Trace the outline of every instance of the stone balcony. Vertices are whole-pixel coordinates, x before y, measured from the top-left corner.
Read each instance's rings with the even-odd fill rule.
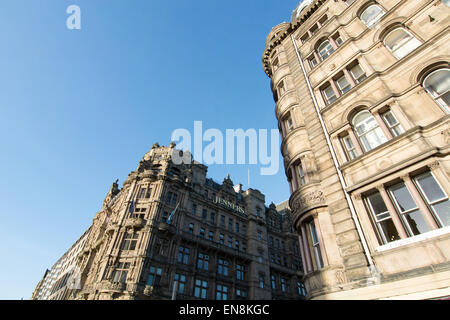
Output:
[[[102,281],[97,287],[97,289],[101,292],[121,292],[127,289],[125,288],[127,287],[125,283],[114,283],[107,281]]]

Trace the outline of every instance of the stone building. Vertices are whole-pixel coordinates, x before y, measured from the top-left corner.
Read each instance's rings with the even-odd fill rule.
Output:
[[[308,299],[431,299],[450,296],[450,206],[449,202],[450,142],[449,112],[450,102],[450,39],[449,34],[450,0],[351,0],[303,0],[294,11],[290,23],[284,22],[273,28],[268,36],[263,57],[263,68],[271,80],[271,87],[276,104],[275,113],[283,139],[281,148],[287,177],[291,190],[290,205],[296,230],[300,237]]]
[[[79,254],[83,251],[84,247],[90,231],[90,227],[53,266],[50,270],[46,270],[43,277],[36,287],[31,298],[33,300],[66,300],[75,297],[76,290],[80,287],[80,283],[79,270],[76,265]]]
[[[172,155],[180,150],[175,149],[175,143],[166,148],[155,144],[139,163],[136,171],[130,173],[120,190],[116,180],[105,198],[102,209],[96,214],[82,252],[78,255],[77,266],[80,270],[79,289],[70,299],[207,299],[211,300],[242,299],[303,299],[306,294],[302,280],[302,266],[298,236],[293,230],[290,211],[286,203],[281,204],[278,211],[275,205],[265,206],[265,196],[257,190],[249,189],[244,191],[241,185],[234,185],[229,176],[220,184],[206,177],[207,167],[197,162],[175,165],[172,161]]]

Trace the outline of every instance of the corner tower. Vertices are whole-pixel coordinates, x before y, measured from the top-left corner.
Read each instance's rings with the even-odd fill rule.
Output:
[[[279,130],[282,136],[281,152],[284,158],[285,171],[291,192],[289,203],[292,210],[294,226],[300,238],[308,299],[379,299],[413,295],[418,298],[432,298],[450,293],[448,289],[450,282],[449,263],[450,219],[448,150],[450,139],[443,138],[448,130],[450,100],[443,98],[450,90],[448,30],[450,9],[447,1],[430,1],[414,2],[398,0],[364,1],[304,0],[293,10],[291,23],[282,23],[272,29],[268,36],[263,57],[263,68],[270,78]],[[404,291],[395,289],[398,279],[403,279],[410,289]],[[441,280],[429,285],[438,272]],[[430,289],[447,288],[437,293]],[[432,199],[439,199],[439,209]]]

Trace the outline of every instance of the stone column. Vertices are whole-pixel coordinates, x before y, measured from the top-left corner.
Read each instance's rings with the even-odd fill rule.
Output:
[[[434,219],[432,214],[417,190],[409,175],[404,175],[406,176],[401,177],[417,205],[418,205],[419,209],[423,215],[424,218],[431,230],[438,229],[439,227]]]
[[[373,111],[373,115],[377,121],[377,122],[379,126],[382,130],[385,136],[388,140],[391,140],[393,137],[389,129],[384,121],[381,117],[377,110],[374,113]]]
[[[354,133],[353,129],[351,128],[349,128],[348,131],[349,136],[356,150],[358,155],[364,154],[363,153],[363,151],[359,142]]]
[[[349,71],[348,72],[347,68],[344,68],[343,71],[346,78],[353,88],[354,87],[356,86],[356,83]]]
[[[338,98],[342,95],[341,94],[334,81],[334,80],[331,79],[330,82],[332,88],[337,98]]]
[[[398,232],[401,239],[404,239],[408,237],[408,236],[398,215],[396,212],[395,208],[384,187],[383,185],[377,187],[378,190],[388,210],[394,224]]]
[[[307,272],[306,263],[306,258],[302,241],[302,239],[299,235],[298,238],[300,249],[300,253],[302,260],[302,266],[304,274],[308,273]]]
[[[334,50],[336,50],[338,47],[338,45],[337,45],[335,40],[331,37],[330,36],[329,40]]]

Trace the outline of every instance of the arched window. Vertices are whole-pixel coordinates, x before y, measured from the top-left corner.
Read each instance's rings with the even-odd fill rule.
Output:
[[[371,5],[365,9],[360,16],[360,19],[365,23],[367,27],[370,27],[376,23],[385,13],[383,9],[380,6],[376,5]]]
[[[334,52],[334,49],[331,44],[329,40],[326,40],[320,44],[317,50],[322,60],[326,59],[329,56]]]
[[[376,120],[369,111],[362,111],[355,116],[352,121],[353,127],[363,146],[366,152],[371,150],[375,148],[383,143],[387,141],[387,139],[384,134],[382,130],[379,126]]]
[[[384,38],[384,43],[389,50],[393,53],[396,58],[400,59],[408,54],[421,45],[421,42],[417,39],[411,34],[403,28],[397,28],[391,32]]]
[[[450,69],[444,68],[446,69],[440,69],[433,72],[428,75],[423,82],[423,86],[426,90],[444,109],[446,113],[450,113]]]

